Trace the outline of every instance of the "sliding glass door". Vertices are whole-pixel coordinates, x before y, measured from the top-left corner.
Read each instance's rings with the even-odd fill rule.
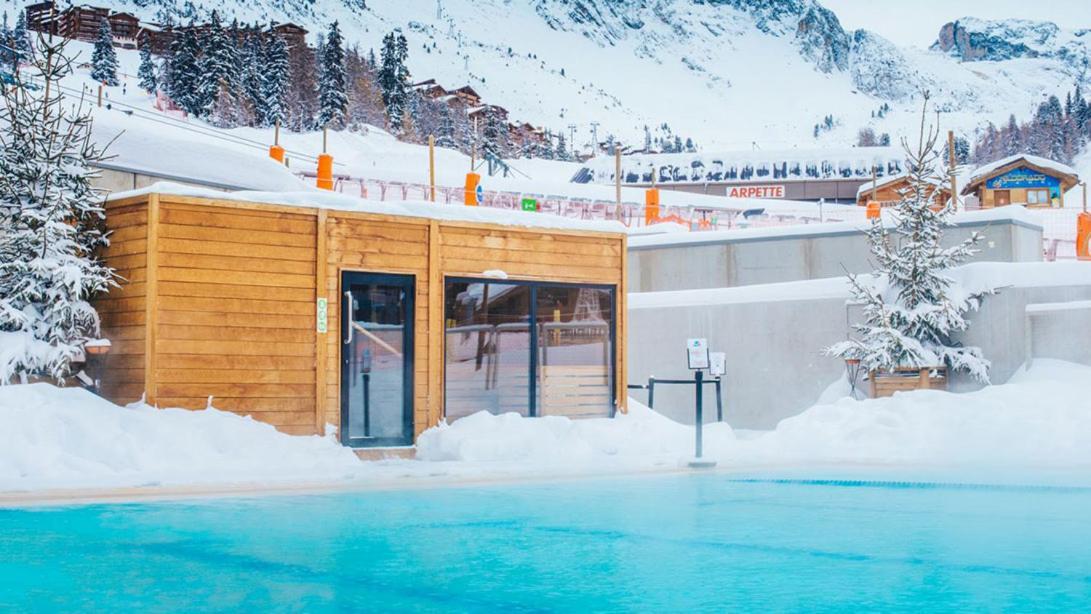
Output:
[[[553,415],[584,417],[612,415],[614,404],[614,333],[615,293],[614,287],[462,278],[445,282],[445,415],[450,421],[482,410],[496,414],[514,412],[526,416]]]

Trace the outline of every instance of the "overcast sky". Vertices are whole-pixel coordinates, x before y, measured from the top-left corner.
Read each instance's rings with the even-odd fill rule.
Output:
[[[897,44],[926,47],[934,41],[941,25],[967,15],[985,18],[1016,18],[1051,21],[1067,29],[1091,28],[1091,0],[910,0],[820,0],[821,4],[834,11],[846,29],[866,28],[883,36]]]

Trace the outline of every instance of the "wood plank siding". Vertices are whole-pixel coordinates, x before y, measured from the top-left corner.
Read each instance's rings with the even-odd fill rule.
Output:
[[[288,433],[315,433],[340,422],[340,320],[342,272],[353,271],[412,275],[415,281],[413,421],[415,436],[443,419],[443,285],[445,277],[480,277],[485,270],[502,269],[513,279],[604,284],[616,288],[615,396],[623,406],[625,398],[625,235],[618,233],[540,229],[311,208],[154,194],[107,203],[108,225],[114,235],[104,258],[127,279],[120,288],[97,302],[103,321],[104,335],[115,343],[104,373],[105,396],[121,403],[146,397],[161,407],[205,408],[210,395],[216,408],[254,416]],[[328,299],[327,333],[317,333],[316,298]]]

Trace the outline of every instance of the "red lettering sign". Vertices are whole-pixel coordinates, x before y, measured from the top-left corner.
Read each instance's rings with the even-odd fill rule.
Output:
[[[728,189],[727,197],[738,198],[777,199],[781,199],[785,198],[785,189],[783,185],[758,185],[754,186],[733,186]]]

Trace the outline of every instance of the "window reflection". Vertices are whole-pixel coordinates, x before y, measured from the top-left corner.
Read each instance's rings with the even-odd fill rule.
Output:
[[[514,412],[524,415],[560,415],[574,417],[611,416],[614,406],[614,356],[613,337],[615,296],[612,289],[549,284],[468,280],[445,283],[445,416],[451,420],[484,410],[495,414]]]

